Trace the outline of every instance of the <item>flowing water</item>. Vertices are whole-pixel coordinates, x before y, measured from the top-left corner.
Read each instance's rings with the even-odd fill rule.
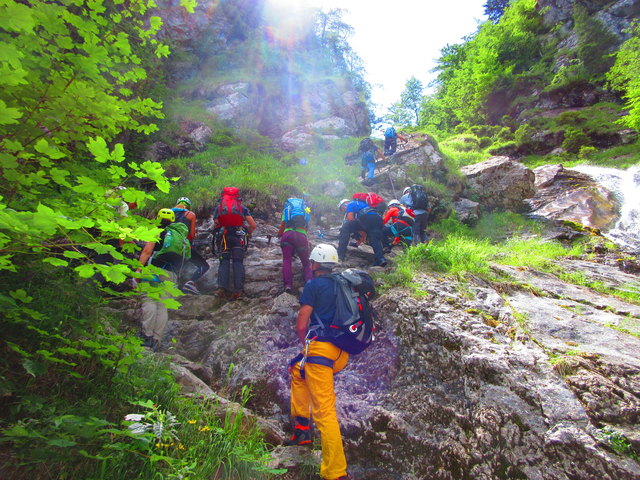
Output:
[[[597,182],[616,196],[621,206],[619,218],[614,226],[604,234],[616,243],[633,250],[640,250],[640,166],[632,166],[625,170],[587,165],[582,165],[571,168],[592,177]]]

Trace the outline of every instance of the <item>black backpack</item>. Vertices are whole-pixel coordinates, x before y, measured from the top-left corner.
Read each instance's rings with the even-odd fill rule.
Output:
[[[341,273],[336,273],[331,275],[334,281],[334,289],[336,301],[336,315],[329,325],[325,325],[316,314],[317,325],[311,330],[318,330],[317,335],[330,341],[339,348],[352,355],[359,354],[369,346],[375,339],[375,328],[374,321],[376,314],[369,302],[376,294],[373,280],[370,275],[363,271],[355,269],[348,269]]]
[[[415,184],[410,187],[410,195],[412,203],[412,209],[429,210],[429,203],[427,195],[424,186],[417,184]]]
[[[362,139],[359,145],[359,152],[363,153],[375,150],[377,147],[375,143],[369,137],[365,137],[367,138]]]

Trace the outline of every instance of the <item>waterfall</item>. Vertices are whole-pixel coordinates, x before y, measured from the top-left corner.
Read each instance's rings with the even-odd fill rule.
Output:
[[[616,196],[621,206],[619,217],[615,225],[604,234],[608,238],[620,245],[635,250],[640,250],[640,166],[632,166],[625,170],[587,165],[580,165],[571,168],[589,176]]]

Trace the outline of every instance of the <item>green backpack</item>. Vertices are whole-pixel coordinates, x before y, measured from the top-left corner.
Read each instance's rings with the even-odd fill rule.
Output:
[[[191,257],[191,245],[187,237],[189,233],[189,229],[183,222],[175,222],[168,225],[165,230],[166,232],[163,244],[160,250],[155,255],[160,255],[164,253],[172,252],[182,256],[185,260],[189,260]]]

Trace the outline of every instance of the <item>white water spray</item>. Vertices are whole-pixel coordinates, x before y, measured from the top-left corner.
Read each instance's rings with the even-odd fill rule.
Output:
[[[617,244],[636,250],[640,250],[640,166],[632,166],[625,170],[587,165],[582,165],[571,168],[589,176],[615,195],[621,205],[619,219],[613,227],[604,234]]]

